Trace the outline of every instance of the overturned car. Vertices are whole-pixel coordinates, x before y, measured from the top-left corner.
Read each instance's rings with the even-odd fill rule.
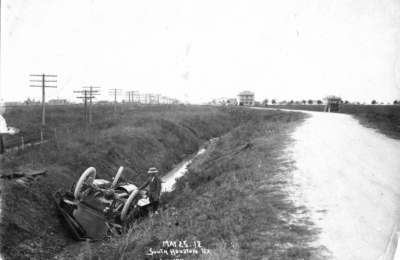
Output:
[[[55,193],[54,197],[58,213],[63,219],[64,224],[70,234],[77,240],[96,239],[100,239],[113,234],[119,234],[129,227],[135,220],[148,216],[151,205],[147,196],[148,191],[144,189],[140,191],[138,187],[133,182],[120,178],[124,167],[120,167],[115,177],[112,182],[102,179],[95,179],[96,175],[96,169],[90,166],[81,176],[78,181],[73,183],[69,191],[64,192],[60,190]]]

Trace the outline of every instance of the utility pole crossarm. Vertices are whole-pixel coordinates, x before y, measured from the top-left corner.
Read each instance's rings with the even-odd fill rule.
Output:
[[[48,88],[48,87],[51,88],[57,88],[57,86],[47,86],[47,85],[44,87]],[[34,85],[30,85],[30,87],[43,87],[43,86]]]
[[[93,88],[101,88],[98,86],[84,86],[81,88],[89,88],[89,90],[74,91],[74,93],[81,93],[85,95],[84,97],[76,97],[79,98],[83,98],[85,103],[85,125],[87,125],[87,100],[91,101],[90,102],[90,109],[89,120],[89,124],[93,123],[92,122],[92,99],[95,98],[95,95],[100,95],[99,90],[93,90]]]
[[[41,80],[30,80],[30,82],[44,82]],[[58,82],[56,81],[44,81],[47,82]]]
[[[57,77],[57,75],[49,75],[41,74],[38,74],[34,75],[29,75],[32,76],[41,76],[45,75],[47,77]]]
[[[116,115],[116,103],[117,103],[116,99],[117,95],[122,95],[122,89],[109,89],[109,95],[114,95],[114,115]]]
[[[41,80],[31,79],[30,82],[42,82],[42,86],[34,85],[30,85],[30,87],[42,87],[42,105],[43,109],[42,120],[42,125],[44,128],[45,124],[45,88],[57,88],[57,86],[46,86],[45,83],[52,82],[58,82],[55,80],[46,80],[46,77],[57,77],[57,75],[52,75],[40,74],[42,75],[36,74],[32,74],[29,76],[34,77],[42,77],[42,79]]]

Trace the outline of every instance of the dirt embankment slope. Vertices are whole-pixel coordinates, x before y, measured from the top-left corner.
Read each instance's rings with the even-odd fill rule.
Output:
[[[290,255],[292,260],[300,254],[309,254],[305,245],[290,247],[282,251],[279,242],[292,241],[292,236],[286,235],[291,226],[282,226],[278,212],[284,209],[292,209],[290,203],[282,202],[282,194],[275,193],[273,201],[265,207],[260,203],[269,191],[277,189],[278,180],[276,185],[264,186],[265,191],[258,193],[254,185],[259,178],[265,179],[265,171],[250,169],[250,167],[258,168],[253,160],[261,147],[254,149],[247,149],[251,154],[244,153],[241,162],[232,157],[231,151],[240,152],[240,147],[246,147],[253,139],[268,135],[268,140],[263,141],[263,147],[276,146],[274,157],[281,148],[280,141],[272,142],[277,135],[270,135],[288,127],[285,123],[299,120],[299,114],[285,114],[278,112],[257,112],[242,108],[188,107],[173,107],[149,107],[121,113],[114,117],[112,108],[96,108],[94,119],[95,127],[87,131],[81,128],[82,123],[76,107],[72,114],[67,108],[58,108],[54,111],[48,111],[52,116],[48,123],[50,129],[57,126],[57,134],[43,145],[31,147],[8,155],[12,159],[1,166],[1,174],[26,168],[35,170],[46,169],[48,174],[28,188],[11,181],[4,181],[1,229],[1,251],[7,259],[49,259],[64,247],[72,242],[58,221],[54,208],[52,197],[53,193],[60,188],[66,188],[77,179],[87,167],[92,166],[97,169],[99,178],[112,179],[120,165],[125,167],[124,176],[135,181],[141,182],[148,167],[154,166],[165,172],[181,160],[184,156],[197,151],[200,143],[231,131],[230,138],[219,144],[220,148],[213,152],[211,162],[201,174],[190,179],[190,191],[202,186],[213,191],[215,186],[220,187],[215,195],[218,200],[210,204],[209,197],[193,197],[204,200],[208,216],[198,214],[199,208],[191,206],[192,201],[183,193],[180,199],[187,204],[188,210],[177,231],[173,234],[166,226],[162,231],[165,237],[150,237],[139,237],[139,241],[147,245],[165,239],[180,239],[192,234],[194,216],[199,226],[199,237],[207,246],[220,245],[235,232],[235,237],[239,237],[245,229],[247,236],[241,242],[251,246],[246,252],[251,253],[259,244],[252,245],[255,233],[245,226],[232,229],[230,223],[243,225],[240,218],[247,216],[246,224],[255,228],[253,217],[258,217],[258,206],[262,206],[264,212],[270,212],[275,226],[280,228],[279,241],[275,242],[273,233],[265,239],[270,242],[270,246],[257,253],[259,257],[266,250],[275,250],[277,255]],[[11,124],[23,129],[34,128],[38,111],[23,111],[26,115],[20,114],[25,121],[9,117]],[[240,193],[238,206],[242,207],[239,211],[230,207],[232,195],[236,198],[235,190]],[[303,237],[310,232],[300,228],[295,230]],[[217,240],[208,241],[209,233],[218,234]],[[230,173],[234,169],[237,173],[237,179],[232,181]],[[120,249],[118,244],[114,255],[119,259]],[[110,251],[107,251],[101,259],[110,259]],[[238,178],[243,182],[249,181],[246,187],[239,185]],[[60,128],[70,126],[69,131],[61,132]],[[185,183],[181,181],[178,191],[184,189]],[[238,213],[238,219],[232,219],[232,213]],[[71,124],[80,121],[73,130]],[[122,250],[132,250],[132,244]],[[268,219],[261,217],[259,224]],[[257,165],[263,166],[261,157]],[[253,212],[249,217],[247,208]],[[225,222],[221,225],[221,215]],[[250,197],[243,196],[247,194],[254,194]],[[257,194],[261,199],[254,199]],[[208,228],[211,222],[213,229]],[[175,201],[179,205],[179,199]]]
[[[358,121],[349,115],[313,112],[306,112],[312,115],[292,135],[294,142],[286,151],[286,156],[295,162],[293,171],[292,198],[299,205],[304,205],[311,210],[310,217],[322,231],[319,237],[319,243],[331,251],[330,258],[335,259],[358,259],[362,260],[377,259],[384,253],[390,239],[393,227],[400,219],[400,159],[400,142],[389,138],[371,129],[361,126]]]
[[[91,166],[97,168],[98,178],[112,179],[120,165],[125,167],[124,177],[140,183],[147,176],[144,176],[148,167],[154,166],[164,172],[180,161],[185,155],[197,151],[199,144],[215,136],[225,133],[237,123],[228,113],[216,108],[204,107],[152,106],[121,112],[114,118],[112,107],[94,107],[94,127],[87,130],[82,126],[83,108],[72,107],[48,108],[47,113],[48,118],[46,126],[49,133],[57,127],[57,134],[50,137],[46,143],[7,154],[1,162],[0,174],[6,174],[24,169],[39,170],[47,170],[47,174],[38,181],[32,182],[32,186],[26,188],[15,182],[2,179],[2,210],[0,227],[1,243],[1,252],[6,259],[49,259],[66,245],[72,242],[60,224],[54,208],[53,194],[60,188],[67,188],[78,179],[85,169]],[[5,114],[8,123],[21,129],[21,136],[27,129],[40,128],[40,121],[35,120],[41,114],[40,110],[21,110],[19,117]]]

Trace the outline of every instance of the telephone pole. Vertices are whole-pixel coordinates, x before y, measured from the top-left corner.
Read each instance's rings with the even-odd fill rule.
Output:
[[[43,109],[42,116],[42,125],[44,128],[45,124],[45,89],[46,87],[53,88],[58,88],[55,86],[46,86],[45,83],[48,82],[57,82],[57,80],[46,80],[46,77],[57,77],[57,75],[47,75],[43,74],[41,75],[29,75],[32,77],[42,77],[42,79],[40,80],[32,80],[31,78],[30,82],[42,82],[42,84],[41,86],[37,85],[30,85],[30,87],[42,87],[42,105]]]
[[[160,94],[158,93],[156,94],[155,94],[157,102],[156,100],[156,102],[159,106],[160,102]]]
[[[109,89],[109,95],[114,95],[114,113],[116,116],[116,99],[117,95],[122,95],[122,89]]]
[[[89,98],[90,100],[90,106],[89,123],[91,126],[92,122],[92,98],[94,98],[93,95],[99,95],[98,91],[99,92],[101,91],[95,90],[94,91],[91,89],[96,88],[101,88],[99,87],[95,87],[91,86],[89,87],[82,87],[85,88],[90,88]]]
[[[87,127],[87,100],[90,99],[90,125],[92,121],[92,119],[91,121],[92,115],[92,110],[91,106],[92,102],[92,98],[94,98],[93,94],[94,95],[100,95],[98,94],[94,94],[91,92],[99,92],[97,91],[92,91],[92,86],[90,90],[73,91],[75,92],[73,93],[80,93],[85,95],[77,98],[82,98],[84,99],[85,113],[85,127]],[[94,88],[98,88],[100,87],[96,87]],[[90,94],[88,97],[88,93]],[[85,88],[87,87],[82,87]]]
[[[133,96],[132,94],[133,99],[133,103],[137,102],[140,107],[140,96],[139,91],[133,91]]]
[[[88,100],[87,93],[89,91],[85,90],[81,90],[83,91],[74,91],[74,93],[84,93],[84,96],[82,97],[76,97],[78,98],[82,98],[84,99],[85,113],[85,128],[87,125],[87,98]]]
[[[134,95],[136,91],[129,91],[124,94],[128,94],[129,97],[128,110],[131,110],[132,108],[132,104],[134,101]]]

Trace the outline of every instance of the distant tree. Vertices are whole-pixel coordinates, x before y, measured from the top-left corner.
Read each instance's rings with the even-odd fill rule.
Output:
[[[344,103],[347,104],[351,103],[350,102],[346,100]]]
[[[314,102],[310,99],[308,102],[309,105],[312,105],[313,103]]]
[[[301,103],[300,101],[295,101],[296,106],[297,105]]]
[[[394,100],[393,104],[396,105],[399,103],[397,100]]]
[[[295,104],[294,103],[294,101],[292,100],[288,103],[291,105]]]
[[[360,102],[357,102],[357,105],[360,105]]]
[[[303,105],[304,105],[308,102],[306,100],[302,100]]]
[[[375,105],[377,102],[376,100],[372,100],[371,104]]]
[[[345,102],[342,100],[340,100],[340,104],[343,104]]]
[[[256,106],[260,106],[260,102],[258,101],[254,101],[254,105]]]
[[[320,105],[323,103],[321,100],[317,100],[317,104]]]
[[[264,99],[264,101],[262,103],[263,106],[267,107],[269,99],[268,101],[268,99]]]
[[[276,104],[276,100],[274,99],[273,98],[271,102],[273,102],[271,103],[275,105]]]
[[[284,100],[280,103],[285,104],[287,103],[286,100]]]

